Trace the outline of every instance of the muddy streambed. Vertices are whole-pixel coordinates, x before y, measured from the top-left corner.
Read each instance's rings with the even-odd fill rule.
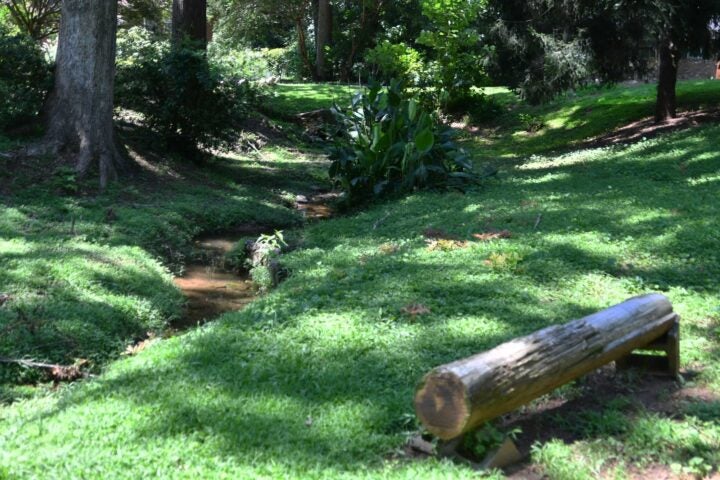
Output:
[[[186,265],[184,276],[174,278],[174,282],[187,298],[185,314],[171,325],[172,330],[182,331],[217,317],[223,313],[240,310],[258,297],[258,290],[253,283],[247,270],[243,269],[239,270],[226,268],[225,256],[235,248],[236,244],[244,239],[259,237],[263,233],[274,233],[274,228],[254,225],[242,225],[232,232],[199,238],[195,244],[197,254],[191,262]],[[334,213],[329,203],[338,196],[332,193],[323,193],[308,197],[298,195],[295,206],[305,217],[307,221],[316,221],[330,218]]]
[[[195,245],[201,260],[194,260],[186,266],[184,276],[175,278],[174,282],[187,298],[187,303],[185,313],[179,321],[173,322],[172,328],[178,330],[189,328],[216,317],[225,312],[239,310],[256,298],[257,292],[250,279],[248,272],[244,270],[238,271],[229,270],[225,268],[224,256],[232,250],[237,242],[247,236],[234,234],[216,237],[199,239]]]

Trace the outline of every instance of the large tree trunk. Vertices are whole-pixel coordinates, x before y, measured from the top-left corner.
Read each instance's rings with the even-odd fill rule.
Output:
[[[659,293],[634,298],[608,309],[564,325],[552,326],[525,337],[513,340],[481,354],[436,368],[425,377],[415,396],[415,406],[418,417],[429,431],[443,439],[453,439],[489,420],[509,412],[530,401],[609,362],[622,359],[636,349],[645,347],[669,332],[679,320],[668,299]],[[674,349],[668,361],[668,368],[677,368],[679,351]]]
[[[119,152],[115,143],[113,123],[113,98],[115,67],[117,17],[117,0],[63,0],[56,61],[55,86],[49,98],[46,113],[48,126],[44,140],[41,144],[27,151],[32,154],[49,153],[76,155],[75,168],[80,176],[84,175],[97,165],[99,171],[101,188],[107,186],[108,182],[115,179],[119,170],[124,170],[127,164],[125,159]]]
[[[665,40],[660,44],[659,55],[659,74],[657,92],[656,109],[655,118],[656,122],[662,122],[676,117],[676,89],[678,68],[678,64],[680,55],[679,51],[675,45],[671,40]]]
[[[173,0],[172,11],[172,33],[173,43],[177,45],[185,39],[194,42],[205,48],[207,44],[207,0]]]
[[[319,80],[324,80],[327,78],[326,49],[331,40],[332,14],[331,6],[329,0],[318,0],[317,30],[316,35],[316,75]]]

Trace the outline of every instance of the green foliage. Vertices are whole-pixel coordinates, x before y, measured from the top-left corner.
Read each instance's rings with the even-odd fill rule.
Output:
[[[237,140],[240,130],[239,125],[248,116],[259,92],[245,79],[226,75],[220,66],[208,62],[205,51],[188,44],[171,49],[166,42],[157,42],[149,32],[136,28],[129,30],[125,36],[120,38],[118,46],[118,68],[116,92],[116,104],[121,107],[141,113],[147,125],[158,132],[169,146],[187,154],[193,154],[196,148],[207,149],[230,149]]]
[[[544,444],[536,443],[532,446],[531,453],[533,462],[541,465],[546,473],[549,477],[558,480],[595,480],[598,476],[598,472],[593,471],[576,453],[571,446],[567,445],[561,441],[555,439]]]
[[[264,234],[260,235],[256,241],[256,244],[260,245],[265,250],[270,251],[275,250],[279,250],[288,246],[283,233],[284,232],[276,230],[273,234]]]
[[[270,74],[282,78],[294,78],[298,77],[301,68],[297,61],[297,56],[292,46],[283,48],[261,49],[260,54],[267,64]]]
[[[565,41],[550,34],[543,34],[532,31],[530,41],[535,45],[540,45],[542,49],[541,65],[537,60],[533,60],[534,68],[523,80],[517,89],[521,96],[531,104],[537,104],[549,101],[559,93],[573,88],[577,88],[589,82],[592,72],[592,60],[587,42],[583,39],[576,39],[569,41]]]
[[[0,22],[0,130],[8,129],[33,120],[37,115],[51,86],[52,78],[50,67],[38,45],[31,38],[18,34],[12,34],[7,26]]]
[[[486,423],[480,428],[467,434],[463,440],[463,447],[474,455],[476,459],[483,460],[485,456],[502,445],[507,438],[514,440],[521,431],[519,429],[515,429],[508,433],[502,432],[490,423]]]
[[[252,253],[252,257],[248,259],[246,263],[250,270],[250,275],[256,287],[263,291],[267,291],[279,283],[280,268],[278,262],[278,260],[283,250],[289,246],[282,231],[277,230],[272,234],[265,234],[261,235],[253,242]]]
[[[348,195],[351,202],[392,192],[407,192],[416,189],[435,187],[462,187],[479,179],[473,171],[473,166],[466,154],[453,140],[453,130],[440,124],[433,114],[424,111],[417,100],[406,95],[399,82],[393,82],[386,90],[378,84],[372,85],[367,92],[356,94],[347,110],[334,109],[340,127],[339,140],[331,152],[332,165],[330,169],[330,176]]]
[[[518,119],[525,130],[529,133],[535,133],[541,130],[545,127],[545,123],[542,117],[525,112],[518,115]]]
[[[419,85],[424,65],[422,55],[418,51],[404,43],[392,43],[388,40],[384,40],[366,53],[366,61],[377,68],[377,79],[386,82],[390,82],[393,78],[401,80],[407,84]]]
[[[250,80],[256,80],[271,77],[286,78],[295,76],[293,60],[295,54],[286,48],[264,49],[253,50],[249,49],[234,49],[213,41],[209,46],[209,54],[210,62],[218,67],[225,75],[236,78],[242,78]]]
[[[430,21],[430,27],[422,32],[416,42],[431,49],[432,59],[426,81],[430,86],[448,94],[447,102],[452,102],[455,106],[463,104],[471,95],[471,87],[484,85],[487,81],[484,64],[484,60],[489,53],[481,45],[482,38],[477,28],[478,17],[485,8],[486,0],[422,0],[422,13]]]

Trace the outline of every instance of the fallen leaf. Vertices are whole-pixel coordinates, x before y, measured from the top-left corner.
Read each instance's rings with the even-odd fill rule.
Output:
[[[400,248],[397,244],[391,243],[385,243],[379,246],[379,248],[380,252],[384,254],[389,255],[398,252]]]
[[[123,355],[131,356],[136,354],[144,350],[155,342],[157,339],[153,333],[148,333],[148,338],[135,344],[128,346],[123,353]]]
[[[499,239],[507,239],[512,237],[512,233],[506,229],[501,231],[494,231],[481,233],[477,233],[472,235],[475,239],[482,241],[487,241]]]
[[[422,304],[415,303],[406,306],[401,309],[402,312],[412,316],[423,315],[431,313],[430,309]]]
[[[450,251],[460,249],[469,246],[469,242],[465,241],[442,239],[437,239],[435,240],[426,240],[428,246],[428,250],[433,251]]]

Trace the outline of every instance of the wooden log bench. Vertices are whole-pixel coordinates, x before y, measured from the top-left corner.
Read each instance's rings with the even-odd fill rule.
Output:
[[[622,366],[630,366],[652,356],[632,354],[635,350],[663,350],[666,354],[662,365],[669,374],[679,374],[679,317],[666,297],[659,294],[650,294],[630,299],[623,303],[589,316],[561,325],[551,326],[524,337],[513,340],[483,353],[436,368],[425,376],[417,390],[414,401],[417,416],[429,432],[444,440],[452,440],[490,420],[507,413],[556,388],[613,361]]]

